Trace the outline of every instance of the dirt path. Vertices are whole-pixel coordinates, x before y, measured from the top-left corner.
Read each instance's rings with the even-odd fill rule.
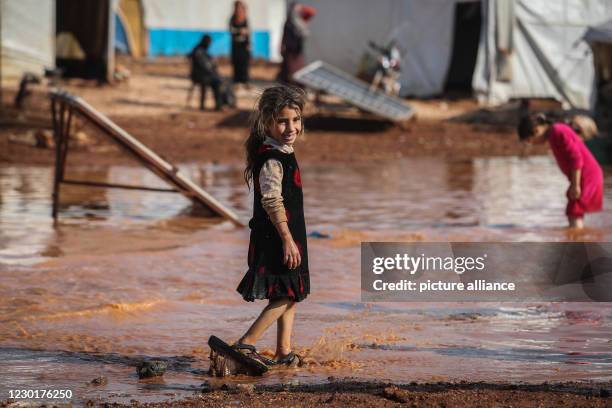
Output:
[[[243,162],[243,143],[247,135],[249,114],[259,92],[274,79],[276,67],[268,64],[256,64],[253,69],[253,88],[237,90],[239,100],[238,109],[219,112],[197,110],[194,95],[188,108],[185,103],[189,84],[186,78],[188,65],[181,59],[170,59],[154,62],[123,61],[133,74],[128,82],[101,86],[91,82],[70,79],[64,85],[65,89],[80,96],[161,155],[174,162],[196,161],[207,162]],[[339,117],[329,117],[311,107],[306,115],[306,137],[298,142],[297,151],[301,161],[356,161],[383,160],[425,155],[454,157],[459,160],[482,156],[512,155],[525,154],[524,149],[517,141],[511,121],[514,113],[493,121],[474,120],[469,118],[478,108],[474,100],[468,99],[447,100],[435,99],[424,101],[409,101],[415,106],[418,118],[402,126],[382,121],[356,118],[355,111]],[[49,164],[54,162],[53,150],[37,148],[9,141],[45,128],[51,128],[47,87],[34,88],[21,113],[10,109],[5,112],[0,129],[0,161],[16,163]],[[131,161],[115,149],[93,129],[77,122],[75,126],[97,143],[70,151],[68,164],[101,164]],[[14,87],[5,92],[5,106],[9,104],[15,92]],[[528,154],[542,154],[546,150],[536,149]],[[229,67],[223,64],[222,71],[228,71]]]

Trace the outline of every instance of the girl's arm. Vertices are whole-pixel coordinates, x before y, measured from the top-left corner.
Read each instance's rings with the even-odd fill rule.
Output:
[[[301,264],[301,256],[299,251],[292,237],[290,230],[289,230],[287,222],[282,222],[274,224],[280,236],[283,243],[283,252],[284,254],[283,263],[287,265],[289,269],[293,269]]]
[[[561,152],[566,159],[570,169],[569,179],[570,185],[567,191],[567,197],[572,200],[576,200],[580,198],[581,194],[581,170],[584,164],[584,160],[580,149],[581,139],[576,135],[572,129],[567,126],[554,126],[551,135],[553,148]]]
[[[287,218],[282,196],[282,185],[283,171],[281,163],[274,159],[270,159],[265,162],[260,171],[259,178],[260,189],[262,196],[261,202],[264,209],[270,218],[281,238],[283,245],[284,258],[283,262],[291,269],[295,268],[301,264],[301,257],[297,246],[293,240],[291,233],[288,227]]]
[[[572,171],[570,179],[570,186],[567,193],[569,199],[575,200],[579,199],[581,195],[581,169],[576,169]]]

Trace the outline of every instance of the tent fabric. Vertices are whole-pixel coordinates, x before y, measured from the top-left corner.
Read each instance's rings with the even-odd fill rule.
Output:
[[[146,55],[146,32],[144,24],[143,8],[141,0],[120,0],[117,8],[116,13],[121,21],[122,27],[124,31],[125,40],[125,44],[129,50],[130,54],[135,57],[141,57]]]
[[[55,28],[54,18],[55,14],[55,0],[0,0],[1,54],[1,70],[3,78],[17,78],[22,76],[24,72],[30,72],[42,75],[45,67],[51,68],[55,66],[54,48]]]
[[[205,32],[213,37],[212,55],[229,55],[231,39],[229,31],[229,21],[233,8],[233,0],[182,0],[178,2],[171,0],[142,0],[144,11],[144,21],[149,34],[149,55],[163,55],[184,54],[190,51]],[[256,57],[260,57],[276,61],[280,59],[280,44],[285,13],[285,0],[245,0],[251,32],[252,54]]]
[[[115,13],[115,50],[120,53],[125,54],[132,54],[130,44],[123,21],[122,21],[120,13]]]
[[[473,79],[473,87],[479,100],[491,104],[500,104],[512,98],[554,98],[560,101],[568,108],[593,109],[595,101],[595,93],[593,59],[590,48],[583,38],[588,26],[608,20],[612,17],[612,4],[605,0],[565,0],[557,2],[551,2],[543,0],[507,0],[515,2],[516,31],[514,30],[514,51],[511,59],[512,71],[512,80],[504,83],[497,76],[496,62],[498,50],[495,40],[496,26],[496,10],[498,2],[490,0],[483,0],[483,26],[477,62]]]
[[[500,104],[512,98],[556,98],[567,107],[593,109],[595,97],[593,59],[589,46],[582,38],[589,26],[604,23],[612,18],[612,2],[608,0],[481,0],[482,22],[477,61],[471,86],[481,103]],[[308,0],[304,3],[315,6],[319,14],[311,21],[311,35],[306,43],[306,59],[308,63],[320,59],[352,74],[357,74],[360,60],[370,40],[384,44],[395,38],[402,53],[401,95],[430,96],[443,92],[453,50],[453,30],[455,7],[459,0],[440,1],[422,0],[382,0],[374,2],[366,0]]]
[[[381,0],[374,2],[367,0],[310,0],[303,2],[316,8],[318,13],[310,22],[311,34],[305,45],[305,55],[307,63],[322,60],[351,74],[355,75],[362,57],[368,49],[368,42],[373,41],[379,44],[387,44],[394,38],[402,54],[401,95],[427,96],[441,93],[444,89],[446,74],[451,60],[455,3],[459,0],[440,1],[420,0]]]
[[[594,26],[590,26],[584,37],[585,41],[592,43],[597,42],[608,43],[612,43],[612,19],[600,25]]]

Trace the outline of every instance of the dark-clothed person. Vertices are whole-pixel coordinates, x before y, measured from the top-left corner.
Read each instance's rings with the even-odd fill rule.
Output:
[[[231,36],[231,61],[233,68],[233,79],[234,83],[248,84],[249,80],[250,46],[250,33],[245,4],[241,1],[234,2],[234,11],[230,20],[229,25]]]
[[[191,78],[192,82],[200,87],[200,109],[204,110],[206,87],[210,87],[213,91],[215,102],[215,110],[221,110],[224,104],[232,104],[233,96],[230,87],[224,83],[223,78],[219,75],[216,62],[208,52],[212,40],[209,35],[204,35],[201,40],[194,48],[189,55],[191,63]]]

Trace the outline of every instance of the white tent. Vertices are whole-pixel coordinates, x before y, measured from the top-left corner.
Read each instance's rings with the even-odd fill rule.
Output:
[[[55,61],[55,0],[0,0],[0,37],[1,51],[0,70],[3,79],[12,78],[19,78],[25,72],[30,72],[42,75],[45,67],[55,67]]]
[[[499,2],[489,1],[483,2],[483,25],[478,60],[473,80],[473,86],[479,99],[494,104],[505,102],[510,98],[531,97],[552,97],[562,102],[567,107],[590,109],[594,107],[596,93],[594,84],[595,80],[592,51],[583,37],[589,26],[599,24],[612,18],[612,2],[608,0],[566,0],[553,2],[542,0],[514,0],[513,47],[510,60],[511,80],[500,80],[497,65],[499,54],[499,46],[495,41],[504,18],[499,9]]]
[[[592,53],[582,38],[588,26],[601,23],[612,18],[612,0],[481,0],[482,25],[476,64],[472,80],[472,87],[480,101],[492,104],[503,103],[511,98],[530,97],[551,97],[559,100],[569,107],[592,108],[594,102]],[[311,23],[311,34],[306,44],[306,62],[320,59],[356,75],[360,60],[370,40],[381,43],[395,39],[403,53],[401,83],[401,95],[428,96],[440,94],[444,89],[453,51],[455,12],[457,4],[471,2],[467,0],[327,0],[309,0],[304,2],[317,8],[317,14]]]
[[[320,59],[352,74],[356,74],[362,56],[368,49],[368,42],[373,41],[379,44],[388,43],[391,39],[395,39],[403,55],[401,83],[403,95],[427,96],[439,93],[443,90],[446,73],[452,50],[452,42],[454,7],[455,0],[442,1],[420,0],[380,0],[376,1],[364,0],[312,0],[304,2],[315,7],[317,12],[310,25],[310,35],[306,42],[305,49],[306,62],[311,62]]]

